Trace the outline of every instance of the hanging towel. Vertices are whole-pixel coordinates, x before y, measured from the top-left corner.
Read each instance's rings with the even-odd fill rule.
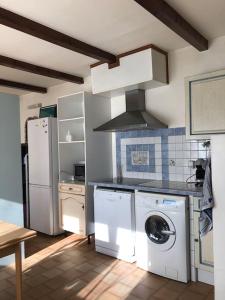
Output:
[[[211,158],[209,157],[206,161],[205,174],[203,186],[203,196],[200,202],[200,218],[199,222],[200,228],[200,237],[202,237],[206,235],[213,228],[212,211],[214,204],[212,189],[211,165]]]

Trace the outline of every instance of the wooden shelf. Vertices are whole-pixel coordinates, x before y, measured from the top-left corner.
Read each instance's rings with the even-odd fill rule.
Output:
[[[64,142],[60,141],[62,142],[59,142],[59,144],[70,144],[81,143],[85,143],[85,140],[81,140],[79,141]]]
[[[60,122],[66,122],[78,120],[84,120],[84,119],[83,115],[82,117],[78,117],[65,119],[57,120]]]

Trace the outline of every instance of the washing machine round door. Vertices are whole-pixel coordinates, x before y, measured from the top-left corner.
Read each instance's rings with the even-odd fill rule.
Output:
[[[145,231],[148,238],[152,246],[156,248],[160,251],[166,251],[172,248],[175,242],[176,238],[176,233],[175,228],[171,220],[168,216],[161,212],[157,211],[151,211],[153,212],[149,213],[146,219],[145,224]]]

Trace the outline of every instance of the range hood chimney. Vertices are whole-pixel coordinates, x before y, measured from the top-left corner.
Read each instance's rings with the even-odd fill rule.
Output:
[[[125,131],[135,130],[152,129],[166,128],[169,127],[146,111],[145,106],[145,91],[140,89],[136,89],[134,90],[128,91],[125,93],[126,99],[126,112],[125,112],[102,125],[94,129],[94,131],[110,131],[108,132]]]

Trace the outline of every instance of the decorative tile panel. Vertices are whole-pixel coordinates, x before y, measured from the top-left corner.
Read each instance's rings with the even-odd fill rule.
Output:
[[[192,167],[194,161],[199,158],[206,158],[208,153],[206,148],[203,145],[204,141],[192,141],[186,140],[185,131],[185,127],[173,128],[154,130],[145,130],[122,132],[116,133],[116,151],[117,167],[121,169],[124,177],[148,179],[179,181],[184,181],[196,171]]]
[[[135,145],[126,145],[126,166],[127,172],[144,172],[155,173],[155,145],[153,144],[139,144]]]

